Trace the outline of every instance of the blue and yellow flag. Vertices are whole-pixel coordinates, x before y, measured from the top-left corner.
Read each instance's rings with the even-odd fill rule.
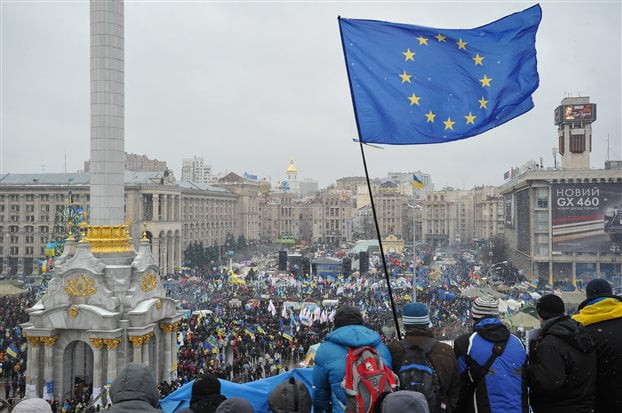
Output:
[[[281,334],[283,335],[281,336],[290,341],[293,339],[293,336],[290,330],[286,330]]]
[[[342,41],[360,141],[370,143],[393,144],[423,144],[440,143],[472,137],[502,124],[530,110],[534,106],[531,95],[539,85],[535,46],[536,34],[541,18],[541,7],[535,6],[474,29],[441,29],[371,20],[339,19]]]
[[[19,352],[17,348],[14,343],[11,343],[6,350],[6,354],[7,354],[16,359]]]
[[[424,186],[424,185],[420,178],[418,178],[414,173],[413,175],[413,181],[412,183],[415,188],[423,188]]]
[[[245,333],[250,336],[250,337],[254,339],[255,337],[255,330],[250,327],[245,327]]]

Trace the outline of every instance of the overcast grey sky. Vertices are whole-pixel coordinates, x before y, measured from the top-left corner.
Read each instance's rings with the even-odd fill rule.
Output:
[[[290,158],[294,160],[301,178],[317,178],[323,187],[339,177],[363,174],[355,126],[336,17],[367,18],[443,28],[472,28],[536,4],[532,2],[297,3],[215,3],[163,2],[125,2],[126,150],[166,161],[179,179],[182,157],[203,156],[215,171],[247,172],[282,180]],[[615,158],[621,155],[621,2],[542,2],[543,20],[536,39],[540,86],[534,95],[535,109],[506,124],[474,138],[447,144],[367,149],[370,175],[382,176],[389,171],[422,170],[431,174],[436,186],[469,187],[482,184],[500,184],[506,169],[543,156],[545,165],[552,165],[551,148],[557,144],[552,112],[564,96],[580,93],[598,104],[598,120],[593,124],[594,144],[592,167],[601,167],[606,157],[608,133]],[[68,171],[80,170],[89,153],[89,2],[1,2],[1,95],[2,172],[41,172],[63,172],[65,152]]]

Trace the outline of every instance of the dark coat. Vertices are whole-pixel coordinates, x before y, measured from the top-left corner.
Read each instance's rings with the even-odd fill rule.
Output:
[[[529,361],[527,372],[531,404],[535,413],[588,413],[593,412],[596,387],[596,355],[593,342],[583,327],[568,316],[554,318],[546,321],[530,348]]]
[[[592,301],[580,308],[580,313],[572,317],[583,324],[595,343],[597,358],[597,375],[595,411],[599,413],[622,412],[622,302],[616,298],[604,298]]]
[[[107,411],[111,413],[152,412],[162,412],[157,408],[159,405],[159,397],[155,377],[151,368],[145,365],[136,363],[130,363],[127,367],[122,370],[114,380],[111,386],[110,394],[113,406]]]
[[[460,378],[460,395],[456,412],[461,413],[488,413],[492,412],[517,413],[528,413],[528,394],[524,371],[526,360],[526,353],[522,342],[515,336],[510,333],[507,327],[495,318],[485,318],[476,322],[473,329],[473,333],[468,333],[457,338],[454,343],[454,350],[457,361]],[[477,386],[475,392],[475,397],[467,390],[471,385],[471,377],[467,360],[467,354],[482,367],[492,354],[494,345],[503,342],[507,342],[503,353],[494,362],[489,371]]]
[[[448,406],[447,412],[453,411],[458,401],[460,386],[459,378],[456,361],[452,347],[439,341],[432,349],[429,354],[429,359],[439,379],[441,393],[440,397]],[[434,337],[433,332],[428,328],[415,327],[407,329],[405,341],[409,344],[421,347]],[[391,356],[394,372],[398,373],[403,361],[405,352],[402,346],[399,342],[394,341],[388,345]]]

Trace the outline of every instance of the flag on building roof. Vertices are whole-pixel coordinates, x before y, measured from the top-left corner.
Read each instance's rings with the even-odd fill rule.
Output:
[[[423,144],[440,143],[472,137],[507,122],[533,108],[532,94],[539,85],[535,46],[536,34],[541,18],[541,7],[536,5],[475,29],[442,29],[372,20],[338,19],[360,142],[369,143],[396,144]]]
[[[413,174],[413,181],[412,183],[415,188],[423,188],[424,186],[424,185],[420,178]]]

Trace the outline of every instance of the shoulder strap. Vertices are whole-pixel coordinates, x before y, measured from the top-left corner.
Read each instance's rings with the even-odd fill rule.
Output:
[[[438,342],[439,341],[434,338],[431,338],[425,345],[420,348],[424,351],[425,355],[429,354],[434,347]]]
[[[492,365],[497,358],[502,355],[504,351],[509,340],[509,337],[508,340],[501,342],[494,343],[491,356],[488,359],[483,366],[478,364],[468,353],[466,356],[467,361],[469,364],[469,368],[471,375],[474,389],[476,388],[484,377],[488,374]]]

